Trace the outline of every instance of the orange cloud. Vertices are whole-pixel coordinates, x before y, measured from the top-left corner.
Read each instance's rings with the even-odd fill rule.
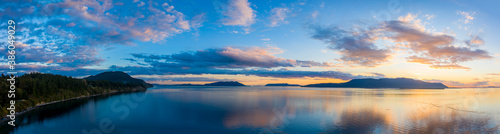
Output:
[[[429,67],[433,68],[438,69],[470,69],[470,68],[458,65],[432,65]]]
[[[451,36],[443,34],[435,34],[427,32],[416,24],[420,24],[418,21],[413,24],[409,23],[408,20],[414,20],[411,15],[400,19],[406,21],[387,21],[381,29],[390,33],[394,33],[389,38],[398,43],[407,44],[402,47],[408,47],[411,52],[421,54],[418,56],[414,55],[407,58],[409,63],[411,62],[431,65],[431,68],[440,69],[470,69],[470,68],[459,65],[459,63],[476,60],[493,58],[487,51],[475,48],[479,44],[483,44],[484,42],[481,38],[474,36],[471,40],[465,41],[468,46],[454,46],[455,38]]]

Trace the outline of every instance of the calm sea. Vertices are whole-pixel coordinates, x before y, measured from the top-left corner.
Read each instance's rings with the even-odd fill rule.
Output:
[[[91,98],[66,102],[48,106],[30,112],[18,118],[18,127],[14,128],[2,126],[0,133],[29,134],[121,134],[210,133],[316,133],[456,133],[500,133],[500,88],[475,88],[436,90],[422,89],[407,90],[389,89],[326,88],[272,87],[156,87],[145,92],[121,94],[117,95]]]

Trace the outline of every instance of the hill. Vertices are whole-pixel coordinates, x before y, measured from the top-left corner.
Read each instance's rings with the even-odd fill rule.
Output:
[[[218,82],[217,82],[205,84],[205,86],[245,86],[245,85],[240,83],[236,81],[229,81],[223,82],[225,81],[220,81]]]
[[[342,83],[328,83],[312,84],[304,86],[305,87],[330,87],[351,88],[388,88],[409,89],[441,89],[448,88],[448,87],[441,83],[434,83],[424,82],[424,81],[405,78],[396,78],[394,79],[390,78],[374,79],[369,78],[371,79],[355,79],[348,81],[350,82]]]
[[[119,71],[108,71],[110,72],[105,72],[92,76],[90,76],[83,79],[90,80],[105,80],[113,82],[117,82],[126,84],[127,83],[133,83],[142,84],[145,88],[152,87],[153,87],[153,85],[145,82],[144,80],[138,79],[132,77],[126,73]]]

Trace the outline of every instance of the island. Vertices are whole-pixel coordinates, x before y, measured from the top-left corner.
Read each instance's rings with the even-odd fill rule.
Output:
[[[204,84],[189,84],[191,83],[184,84],[180,84],[164,85],[158,85],[161,86],[247,86],[237,81],[218,81],[220,82],[216,82]]]
[[[295,84],[281,83],[270,83],[265,85],[266,86],[299,86],[301,85]]]
[[[448,88],[447,86],[441,83],[431,83],[413,79],[405,78],[386,78],[376,79],[368,78],[366,79],[353,79],[347,82],[343,83],[328,83],[312,84],[304,86],[302,87],[326,87],[347,88],[387,88],[408,89],[441,89]]]
[[[15,81],[17,84],[15,95],[16,96],[15,105],[17,114],[21,114],[27,111],[43,106],[70,100],[96,96],[130,92],[145,91],[152,85],[141,80],[133,78],[123,72],[107,72],[81,79],[61,75],[32,72],[17,77]],[[7,105],[0,105],[0,117],[4,117],[8,114]],[[7,81],[0,81],[0,89],[9,89]],[[8,97],[0,97],[0,104],[8,104],[10,100]],[[0,90],[0,94],[7,96],[7,90]],[[2,74],[2,79],[6,79],[11,76]]]
[[[236,81],[220,81],[218,82],[217,82],[205,84],[205,86],[245,86],[245,85]]]

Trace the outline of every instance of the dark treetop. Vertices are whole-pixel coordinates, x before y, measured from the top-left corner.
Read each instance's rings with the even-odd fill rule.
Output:
[[[448,88],[448,87],[441,83],[434,83],[424,82],[424,81],[405,78],[396,78],[394,79],[390,78],[374,79],[368,78],[370,79],[355,79],[348,81],[350,82],[342,83],[328,83],[312,84],[304,86],[305,87],[331,87],[352,88],[389,88],[410,89],[441,89]]]

